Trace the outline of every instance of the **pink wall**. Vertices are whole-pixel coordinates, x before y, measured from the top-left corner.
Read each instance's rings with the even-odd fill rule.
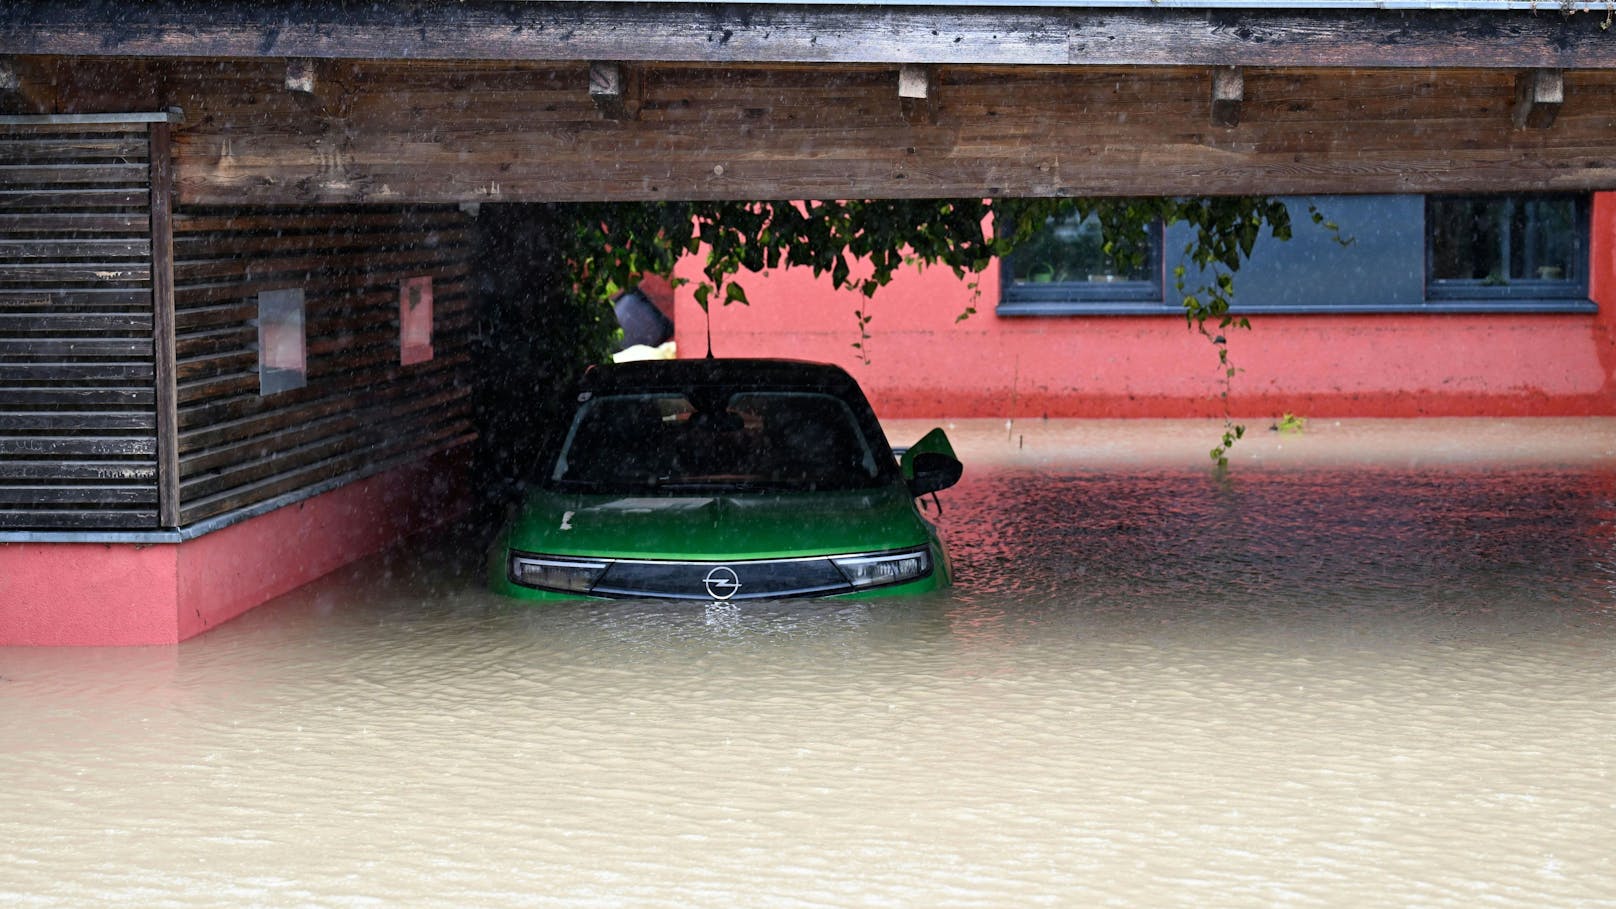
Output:
[[[0,543],[0,645],[172,643],[176,639],[174,593],[177,587],[177,569],[172,546],[86,543]]]
[[[715,307],[711,319],[716,355],[786,357],[836,362],[856,375],[882,417],[1174,417],[1222,415],[1215,349],[1176,316],[996,317],[999,272],[996,264],[980,277],[980,297],[944,268],[903,275],[869,301],[854,292],[835,292],[801,268],[745,279],[751,306]],[[1616,415],[1616,193],[1597,194],[1594,202],[1592,296],[1602,309],[1597,315],[1262,315],[1252,317],[1252,330],[1229,333],[1231,359],[1240,369],[1231,399],[1236,417],[1259,417],[1291,412],[1307,416]],[[704,354],[703,317],[687,285],[677,293],[676,338],[683,358]],[[855,310],[871,314],[868,364],[851,345],[860,340]],[[688,259],[678,273],[694,279],[699,269]],[[978,312],[960,323],[955,318],[972,304]]]
[[[189,638],[351,562],[381,550],[412,533],[457,516],[465,500],[466,453],[463,449],[388,471],[186,542],[149,544],[0,543],[0,645],[134,645],[171,644]]]

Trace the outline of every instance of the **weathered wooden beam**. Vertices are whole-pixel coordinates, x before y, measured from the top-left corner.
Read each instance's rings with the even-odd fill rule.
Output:
[[[636,120],[641,106],[640,99],[640,81],[638,72],[634,68],[613,62],[591,62],[589,66],[589,95],[602,117],[612,120]]]
[[[19,60],[0,57],[0,114],[32,114],[47,109],[43,82]]]
[[[1240,125],[1241,109],[1244,98],[1244,73],[1239,67],[1223,67],[1213,70],[1211,110],[1211,119],[1214,125],[1230,128]]]
[[[360,4],[316,4],[301,0],[219,0],[205,4],[165,0],[136,4],[121,0],[12,0],[0,25],[0,54],[197,57],[459,60],[866,63],[1146,65],[1150,66],[1596,68],[1616,66],[1616,47],[1596,14],[1563,15],[1545,10],[1402,10],[1303,8],[1199,9],[1169,6],[1148,9],[778,4],[507,2],[496,0],[432,3],[385,0]]]
[[[1499,103],[1514,90],[1515,72],[1395,70],[1244,70],[1243,123],[1233,132],[1208,126],[1209,78],[1206,68],[938,68],[947,108],[937,124],[919,130],[894,116],[895,67],[659,67],[648,80],[643,120],[605,130],[581,87],[585,67],[487,63],[474,68],[392,63],[354,64],[354,111],[343,132],[344,181],[328,181],[330,138],[312,129],[287,128],[299,113],[282,92],[262,92],[264,81],[278,79],[279,61],[237,65],[225,79],[210,61],[164,64],[163,83],[191,108],[184,142],[176,143],[180,202],[187,204],[294,204],[356,202],[614,201],[719,198],[934,197],[984,195],[1105,195],[1587,191],[1616,189],[1616,130],[1599,102],[1566,106],[1551,131],[1516,131]],[[1566,91],[1591,99],[1616,98],[1616,70],[1566,72]],[[222,154],[234,142],[252,155]]]
[[[1564,100],[1564,81],[1562,71],[1555,69],[1533,69],[1518,74],[1516,80],[1516,98],[1513,110],[1513,121],[1516,129],[1547,129],[1555,123]]]
[[[919,64],[902,64],[898,74],[898,93],[901,113],[906,122],[913,124],[936,122],[937,101],[935,87],[935,71],[933,67]]]

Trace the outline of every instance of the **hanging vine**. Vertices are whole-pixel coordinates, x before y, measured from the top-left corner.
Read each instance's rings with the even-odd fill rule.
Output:
[[[566,206],[571,228],[559,231],[561,259],[569,264],[571,308],[592,327],[590,347],[579,354],[597,361],[606,358],[614,330],[608,302],[648,273],[672,275],[674,264],[685,255],[701,256],[701,274],[692,293],[703,310],[714,304],[749,303],[740,273],[806,266],[837,289],[851,288],[870,298],[907,265],[948,267],[960,279],[971,279],[1044,228],[1053,219],[1073,214],[1095,217],[1101,226],[1105,251],[1124,269],[1142,265],[1150,251],[1149,230],[1154,224],[1187,224],[1192,234],[1183,251],[1187,265],[1173,269],[1174,289],[1188,325],[1216,348],[1225,418],[1224,434],[1210,456],[1221,467],[1245,428],[1233,422],[1228,401],[1237,369],[1229,357],[1228,330],[1249,327],[1247,319],[1231,314],[1235,275],[1263,233],[1286,240],[1292,233],[1290,213],[1282,200],[1261,196],[1173,198],[979,199],[635,203],[607,203]],[[859,353],[868,356],[869,309],[859,308]],[[1334,230],[1315,209],[1314,221]]]

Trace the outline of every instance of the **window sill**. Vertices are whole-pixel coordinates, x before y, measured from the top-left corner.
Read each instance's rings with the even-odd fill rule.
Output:
[[[1047,301],[1001,302],[995,309],[995,315],[1005,317],[1091,316],[1140,315],[1176,315],[1182,317],[1183,308],[1174,308],[1158,302],[1107,301],[1067,302]]]
[[[1528,297],[1519,298],[1429,298],[1424,306],[1411,311],[1467,313],[1596,313],[1599,307],[1591,300],[1581,297]]]
[[[1556,299],[1465,300],[1461,299],[1431,299],[1422,304],[1309,306],[1290,304],[1266,305],[1261,304],[1235,305],[1230,312],[1235,315],[1280,314],[1315,315],[1371,314],[1595,314],[1599,306],[1587,299],[1562,298]],[[1183,308],[1156,303],[1111,302],[1014,302],[997,305],[995,315],[1005,317],[1136,316],[1184,316]]]

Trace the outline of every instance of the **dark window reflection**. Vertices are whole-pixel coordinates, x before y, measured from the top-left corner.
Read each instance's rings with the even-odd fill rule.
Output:
[[[1585,232],[1582,200],[1575,196],[1497,196],[1493,197],[1431,197],[1427,203],[1427,223],[1429,235],[1429,276],[1432,291],[1439,295],[1445,290],[1470,293],[1480,289],[1522,287],[1536,292],[1579,289],[1584,279],[1582,264]]]
[[[1052,219],[1043,230],[1020,247],[1012,258],[1013,282],[1038,284],[1073,282],[1105,283],[1119,281],[1150,281],[1159,261],[1156,245],[1151,242],[1139,262],[1120,262],[1106,247],[1098,219],[1091,217],[1080,220],[1075,214],[1061,219]]]
[[[1135,244],[1123,239],[1121,247],[1108,247],[1097,218],[1080,218],[1074,214],[1061,218],[1051,218],[1044,228],[1022,245],[1004,263],[1002,303],[1012,304],[1043,304],[1042,315],[1061,311],[1064,304],[1073,312],[1113,303],[1162,304],[1161,224],[1152,225]]]

